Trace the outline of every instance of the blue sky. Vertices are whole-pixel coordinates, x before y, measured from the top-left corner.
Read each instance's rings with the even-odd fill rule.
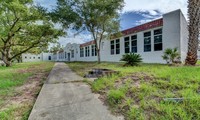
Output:
[[[121,30],[123,30],[142,24],[153,20],[162,17],[162,14],[178,9],[181,9],[186,18],[187,18],[187,0],[123,0],[125,1],[125,5],[122,11],[120,19],[121,19],[120,26]],[[61,44],[65,44],[69,42],[82,43],[92,39],[90,35],[81,33],[81,34],[74,36],[74,32],[68,30],[68,36],[64,38],[60,38],[60,40],[59,40]],[[56,0],[34,0],[35,2],[49,9],[53,9],[54,8],[56,4]]]

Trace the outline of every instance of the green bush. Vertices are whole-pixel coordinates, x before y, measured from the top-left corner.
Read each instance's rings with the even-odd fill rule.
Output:
[[[125,93],[123,91],[117,90],[110,90],[108,94],[108,101],[110,105],[113,105],[121,103],[123,98],[125,97]]]
[[[165,48],[164,55],[162,57],[165,61],[166,59],[167,64],[178,63],[180,63],[180,55],[178,51],[178,48],[170,49],[172,48],[167,48],[166,50]]]
[[[125,61],[126,62],[125,65],[128,66],[135,66],[139,65],[142,61],[141,55],[133,53],[131,53],[123,55],[121,61]]]

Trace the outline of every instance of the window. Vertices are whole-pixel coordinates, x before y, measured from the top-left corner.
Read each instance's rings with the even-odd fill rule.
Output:
[[[67,57],[67,53],[65,51],[65,60]]]
[[[32,58],[35,59],[35,57]]]
[[[144,52],[148,52],[151,51],[151,31],[149,32],[145,32],[144,35]]]
[[[90,56],[90,49],[88,45],[86,48],[85,46],[85,56],[88,57]]]
[[[88,47],[85,47],[85,57],[87,57],[87,53],[88,49],[87,51]]]
[[[40,59],[40,57],[37,58]]]
[[[74,50],[71,50],[71,58],[74,58]]]
[[[114,40],[110,41],[111,55],[118,54],[120,54],[120,40],[118,39],[116,40]]]
[[[110,40],[111,50],[111,55],[115,54],[114,53],[115,45],[114,44],[114,40],[112,40],[111,42]]]
[[[137,35],[133,35],[135,36],[131,36],[131,52],[133,53],[137,53]]]
[[[116,54],[120,54],[120,40],[118,38],[116,41]]]
[[[31,57],[30,58],[31,60]]]
[[[27,57],[28,56],[25,56],[25,60]]]
[[[125,53],[129,53],[130,52],[129,43],[130,45],[129,40],[130,38],[129,37],[125,37],[124,40],[125,49]]]
[[[84,48],[80,48],[80,57],[84,57]]]
[[[92,45],[92,56],[97,56],[97,54],[96,45]]]
[[[154,30],[154,51],[161,51],[163,49],[162,40],[162,29],[157,29],[159,30]]]
[[[88,58],[90,55],[90,46],[88,46]]]

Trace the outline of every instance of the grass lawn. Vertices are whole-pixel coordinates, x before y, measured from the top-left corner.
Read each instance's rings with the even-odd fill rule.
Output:
[[[44,80],[46,80],[47,77],[54,64],[53,62],[34,62],[32,63],[21,63],[15,64],[11,67],[4,67],[0,66],[0,120],[13,120],[15,119],[20,120],[24,120],[28,119],[29,114],[32,108],[36,98],[40,90]]]
[[[100,99],[104,101],[115,114],[123,114],[127,120],[146,120],[150,119],[157,120],[200,120],[200,66],[192,67],[188,66],[184,66],[174,67],[165,65],[157,64],[144,64],[140,66],[134,67],[123,67],[122,63],[103,63],[99,64],[95,63],[88,63],[76,62],[74,63],[67,63],[72,69],[82,76],[87,73],[87,71],[93,68],[106,68],[118,71],[120,71],[120,74],[107,77],[103,77],[98,79],[91,83],[91,87],[93,91],[101,94]],[[179,98],[177,99],[169,99],[171,98]]]

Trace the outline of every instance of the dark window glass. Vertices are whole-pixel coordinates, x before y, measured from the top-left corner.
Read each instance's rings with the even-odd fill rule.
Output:
[[[114,41],[115,40],[111,41],[110,40],[111,48],[111,55],[115,54],[114,53],[115,48]]]
[[[118,38],[116,41],[116,54],[120,54],[120,40]]]
[[[80,48],[80,57],[84,57],[84,48]]]
[[[145,32],[144,35],[144,52],[148,52],[151,51],[151,32]]]
[[[87,57],[87,51],[88,51],[86,46],[85,49],[85,57]]]
[[[151,37],[147,37],[145,38],[144,39],[144,44],[151,44]]]
[[[162,40],[162,29],[157,29],[159,30],[154,30],[154,51],[161,51],[163,49]]]
[[[146,52],[151,51],[151,45],[144,45],[144,52]]]
[[[154,50],[157,51],[163,50],[162,49],[162,43],[158,43],[160,44],[155,44],[154,46]]]
[[[133,35],[132,37],[131,35],[131,52],[133,53],[137,53],[137,35]]]
[[[162,35],[157,35],[159,36],[154,36],[154,43],[162,43]]]
[[[151,32],[145,32],[144,34],[144,38],[145,37],[151,36]]]
[[[133,39],[137,39],[137,35],[133,35],[135,36],[131,36],[132,41]]]
[[[96,56],[97,55],[96,46],[97,45],[92,45],[92,56]]]
[[[162,29],[157,29],[159,30],[154,30],[154,35],[162,34]]]
[[[71,53],[71,57],[74,58],[74,50],[72,50]]]
[[[125,37],[124,40],[125,49],[125,53],[129,53],[130,51],[129,44],[130,46],[129,37]]]
[[[137,53],[137,47],[132,47],[132,51],[133,53]]]
[[[133,40],[132,42],[132,46],[137,46],[137,40]]]
[[[65,60],[67,57],[67,53],[65,51]]]

